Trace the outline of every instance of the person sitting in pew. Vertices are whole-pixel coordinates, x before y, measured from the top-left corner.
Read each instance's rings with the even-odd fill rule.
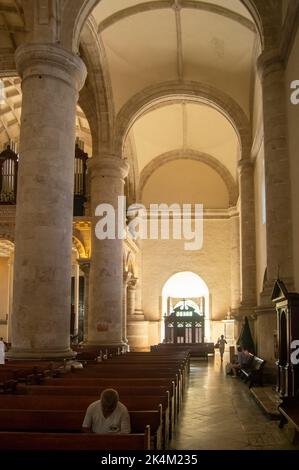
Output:
[[[130,418],[129,413],[125,405],[122,404],[119,400],[119,396],[117,391],[113,389],[105,389],[101,395],[100,400],[93,402],[87,409],[85,417],[82,426],[82,431],[86,433],[106,434],[111,433],[127,434],[131,432]]]
[[[249,351],[245,348],[238,347],[237,349],[238,353],[237,354],[238,358],[236,363],[228,363],[226,367],[226,371],[227,375],[232,374],[232,377],[237,377],[237,373],[240,369],[244,368],[245,369],[249,366],[252,360],[253,356]]]

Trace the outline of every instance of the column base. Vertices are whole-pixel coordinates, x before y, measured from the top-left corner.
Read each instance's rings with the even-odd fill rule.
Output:
[[[11,360],[55,360],[72,359],[76,357],[77,353],[71,349],[63,350],[57,350],[49,351],[41,350],[43,351],[36,350],[36,351],[17,349],[19,348],[12,348],[5,355],[6,359]]]
[[[126,350],[127,350],[128,346],[128,344],[127,343],[123,341],[102,343],[97,341],[88,341],[88,340],[82,345],[86,347],[86,348],[91,347],[91,348],[95,347],[103,349],[107,349],[112,348],[110,349],[120,348]]]
[[[136,315],[128,317],[127,329],[127,333],[129,345],[131,351],[144,351],[149,350],[149,325],[148,321],[141,321],[139,320],[135,321],[131,319]]]

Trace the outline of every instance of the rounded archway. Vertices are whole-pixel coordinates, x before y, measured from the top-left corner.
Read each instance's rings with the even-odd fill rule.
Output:
[[[210,315],[209,288],[203,279],[198,275],[191,271],[177,272],[169,278],[165,283],[162,290],[162,315],[163,315],[161,327],[161,341],[163,341],[165,337],[164,318],[166,316],[184,299],[193,304],[200,305],[200,309],[203,310],[205,321],[205,325],[204,340],[208,342],[210,339]]]
[[[0,337],[3,337],[6,341],[10,342],[10,331],[13,291],[13,277],[14,255],[14,244],[11,240],[4,238],[0,238]]]

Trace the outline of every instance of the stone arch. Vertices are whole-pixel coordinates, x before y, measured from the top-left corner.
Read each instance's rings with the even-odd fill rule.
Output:
[[[123,143],[130,129],[134,123],[141,115],[157,106],[167,103],[173,103],[181,100],[198,102],[207,104],[223,114],[228,120],[234,128],[239,140],[241,150],[240,154],[240,158],[244,160],[250,159],[252,140],[250,124],[246,115],[240,106],[229,96],[216,88],[206,84],[191,81],[187,82],[170,81],[151,86],[141,91],[132,97],[122,108],[119,112],[116,118],[115,128],[112,151],[117,155],[123,155]]]
[[[131,251],[128,251],[127,255],[125,255],[125,271],[132,274],[133,277],[135,277],[135,265],[133,256]]]
[[[87,118],[90,126],[93,146],[93,153],[97,153],[100,146],[102,151],[111,139],[111,131],[113,124],[114,114],[111,83],[108,75],[104,50],[100,42],[100,39],[97,33],[97,28],[95,23],[92,19],[88,19],[81,34],[81,38],[80,51],[88,71],[88,75],[87,80],[80,94],[79,103]]]
[[[86,251],[84,246],[82,242],[81,242],[74,234],[72,238],[73,244],[73,245],[77,250],[80,258],[87,258]]]
[[[224,182],[227,188],[229,196],[229,205],[234,207],[237,203],[238,195],[238,187],[228,169],[217,159],[207,154],[193,150],[183,150],[179,149],[170,151],[159,156],[154,159],[142,170],[138,191],[138,199],[141,200],[144,187],[151,176],[160,166],[180,158],[185,159],[192,160],[207,164],[209,166],[218,173]]]

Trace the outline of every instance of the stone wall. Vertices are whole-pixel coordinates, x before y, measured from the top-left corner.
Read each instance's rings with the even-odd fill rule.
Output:
[[[161,308],[161,302],[162,290],[165,283],[175,272],[191,271],[200,276],[206,283],[210,292],[210,319],[219,320],[224,318],[231,306],[230,257],[230,219],[221,220],[204,220],[204,236],[202,249],[198,251],[183,251],[183,241],[175,240],[144,240],[143,245],[143,285],[148,287],[143,290],[143,308],[146,320],[160,320],[162,315]],[[154,335],[158,335],[157,326],[152,325],[150,339],[152,343],[161,340]]]
[[[293,241],[294,273],[294,281],[296,291],[299,291],[299,246],[298,242],[299,236],[299,184],[299,160],[298,156],[299,140],[299,134],[298,130],[299,126],[299,104],[295,105],[291,103],[290,98],[291,92],[290,87],[290,83],[295,80],[299,80],[299,63],[298,59],[299,51],[299,33],[298,31],[296,37],[286,70],[286,95],[288,115],[288,127],[289,149],[291,172],[291,186],[292,208]]]

